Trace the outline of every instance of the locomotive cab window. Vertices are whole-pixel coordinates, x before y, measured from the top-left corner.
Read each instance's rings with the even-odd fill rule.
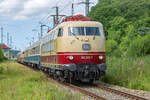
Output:
[[[69,36],[75,36],[73,35],[80,36],[84,36],[85,35],[84,32],[84,27],[69,27]]]
[[[69,27],[68,30],[69,36],[100,36],[101,34],[100,35],[100,31],[99,27]]]
[[[100,32],[98,27],[85,27],[87,37],[89,35],[91,35],[100,36]]]
[[[62,37],[63,35],[63,28],[59,28],[58,33],[58,37]]]

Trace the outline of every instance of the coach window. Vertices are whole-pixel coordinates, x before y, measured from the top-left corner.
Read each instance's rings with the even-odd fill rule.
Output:
[[[58,33],[58,37],[64,36],[63,35],[63,28],[59,28]]]

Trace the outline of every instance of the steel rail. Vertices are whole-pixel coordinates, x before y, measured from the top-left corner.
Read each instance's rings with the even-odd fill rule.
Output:
[[[124,92],[114,89],[107,87],[103,85],[97,85],[97,87],[101,89],[115,94],[125,97],[130,98],[136,100],[148,100],[148,99],[138,96],[134,95]]]
[[[67,83],[64,83],[65,85],[79,91],[82,93],[87,95],[95,99],[96,100],[108,100],[104,98],[95,94],[91,92],[81,88],[75,85]]]

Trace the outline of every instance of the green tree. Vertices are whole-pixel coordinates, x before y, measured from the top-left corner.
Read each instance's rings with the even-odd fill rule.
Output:
[[[136,56],[140,56],[148,54],[150,54],[149,45],[148,46],[149,41],[150,27],[150,0],[100,0],[100,2],[94,7],[92,7],[90,14],[91,17],[96,21],[98,21],[102,23],[104,27],[105,35],[106,33],[107,45],[107,54],[112,55],[117,55],[119,54],[115,52],[120,52],[121,54],[119,55],[127,56],[125,55]],[[117,47],[116,45],[117,43]]]

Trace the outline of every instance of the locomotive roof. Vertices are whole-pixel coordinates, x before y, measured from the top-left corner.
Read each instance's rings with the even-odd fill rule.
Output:
[[[80,26],[81,25],[86,25],[84,26],[88,25],[87,26],[90,24],[95,25],[93,24],[98,25],[103,25],[99,22],[95,21],[66,21],[68,22],[64,22],[58,25],[58,27],[61,26],[65,25],[69,26],[70,24],[74,25],[72,24]]]
[[[33,44],[23,51],[25,51],[29,49],[35,48],[35,47],[39,46],[41,41],[40,40],[33,43]]]

